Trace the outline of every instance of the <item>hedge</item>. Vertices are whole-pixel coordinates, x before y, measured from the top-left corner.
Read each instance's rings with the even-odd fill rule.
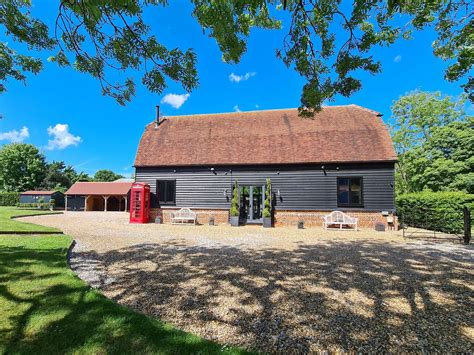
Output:
[[[19,203],[20,193],[16,192],[0,192],[0,206],[15,206]]]
[[[463,207],[467,206],[472,212],[474,207],[474,194],[469,194],[462,192],[421,192],[401,195],[396,198],[397,214],[403,223],[408,226],[417,227],[437,231],[449,233],[463,233],[464,228]]]

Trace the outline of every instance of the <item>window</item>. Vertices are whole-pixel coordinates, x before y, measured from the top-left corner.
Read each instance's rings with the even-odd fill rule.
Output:
[[[352,177],[350,178],[337,178],[337,190],[338,206],[355,207],[363,207],[362,184],[362,177]]]
[[[161,206],[162,205],[174,205],[176,202],[176,181],[174,180],[157,180],[157,190],[158,200]]]

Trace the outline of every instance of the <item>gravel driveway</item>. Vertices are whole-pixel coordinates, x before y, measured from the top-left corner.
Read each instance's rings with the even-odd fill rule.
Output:
[[[60,228],[76,240],[71,266],[78,275],[118,302],[141,312],[158,317],[183,329],[213,340],[268,352],[356,351],[363,352],[474,352],[474,296],[473,247],[454,243],[405,240],[396,232],[377,233],[372,231],[340,232],[311,229],[246,227],[206,226],[128,225],[126,214],[86,212],[24,218],[31,222]]]

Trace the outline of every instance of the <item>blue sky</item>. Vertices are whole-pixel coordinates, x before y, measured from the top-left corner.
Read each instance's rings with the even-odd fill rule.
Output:
[[[286,68],[282,62],[275,58],[275,49],[280,48],[285,31],[253,31],[248,44],[248,51],[237,66],[223,63],[216,42],[205,35],[191,15],[191,8],[187,0],[173,0],[168,8],[154,8],[146,11],[144,20],[151,25],[159,41],[170,47],[194,48],[198,56],[199,87],[193,91],[179,108],[161,102],[167,94],[182,95],[187,93],[177,84],[169,81],[169,87],[160,95],[152,94],[142,87],[139,79],[142,73],[136,74],[137,93],[133,101],[125,106],[118,105],[112,98],[101,96],[99,83],[87,75],[78,73],[69,68],[60,68],[52,63],[46,63],[43,71],[35,76],[28,76],[27,84],[11,81],[7,83],[8,92],[0,96],[0,145],[8,143],[13,137],[38,146],[49,160],[62,160],[92,175],[96,170],[105,168],[130,176],[138,142],[145,125],[154,119],[155,105],[160,104],[163,115],[170,115],[257,110],[297,107],[304,82],[292,69]],[[371,54],[383,63],[382,73],[375,76],[360,74],[363,84],[363,89],[348,99],[340,96],[329,105],[337,105],[353,103],[381,112],[386,122],[390,122],[390,106],[393,101],[406,92],[417,89],[429,91],[441,91],[446,94],[459,95],[462,91],[459,83],[447,83],[443,78],[443,72],[448,64],[433,56],[431,44],[435,38],[435,32],[429,30],[415,33],[412,41],[400,41],[388,48],[378,48]],[[33,13],[51,23],[54,19],[58,1],[44,0],[34,2]],[[1,41],[11,41],[0,34]],[[49,53],[40,53],[45,59]]]

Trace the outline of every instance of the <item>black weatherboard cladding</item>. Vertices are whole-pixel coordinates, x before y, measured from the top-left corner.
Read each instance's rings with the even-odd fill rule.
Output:
[[[158,207],[156,199],[156,180],[176,180],[176,207],[180,208],[184,207],[210,209],[228,209],[230,205],[231,185],[237,178],[239,185],[264,185],[267,178],[271,178],[273,193],[280,191],[280,197],[275,200],[277,210],[337,210],[337,177],[346,177],[355,176],[363,178],[364,206],[353,210],[375,211],[394,210],[394,163],[363,163],[356,164],[323,165],[300,165],[248,166],[178,167],[136,167],[136,181],[150,184],[152,193],[152,207]],[[224,195],[224,190],[227,190],[228,200]],[[338,208],[346,211],[351,208]]]

